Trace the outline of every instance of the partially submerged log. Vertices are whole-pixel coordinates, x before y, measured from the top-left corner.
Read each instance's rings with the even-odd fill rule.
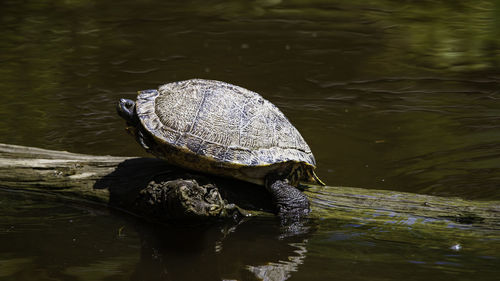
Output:
[[[0,186],[6,190],[29,191],[61,197],[66,199],[87,201],[123,210],[133,214],[155,220],[192,217],[230,217],[236,214],[260,216],[272,216],[273,208],[269,194],[262,187],[234,180],[194,174],[169,165],[163,160],[152,158],[140,158],[101,156],[95,156],[13,145],[0,144]],[[305,193],[310,199],[312,210],[310,218],[326,219],[351,220],[360,223],[374,223],[384,225],[419,225],[425,227],[468,227],[485,230],[500,230],[500,201],[476,201],[399,192],[345,187],[331,187],[307,186]]]

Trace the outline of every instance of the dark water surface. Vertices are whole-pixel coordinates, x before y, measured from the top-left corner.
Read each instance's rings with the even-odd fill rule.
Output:
[[[440,233],[427,233],[417,231],[411,227],[383,227],[379,225],[361,224],[332,220],[312,221],[306,224],[303,232],[293,236],[285,235],[274,218],[253,218],[238,224],[223,224],[155,225],[138,222],[133,219],[75,205],[64,204],[23,194],[15,194],[0,191],[0,280],[277,280],[424,280],[498,280],[500,240],[476,233],[470,236],[452,229],[445,229]]]
[[[278,106],[299,130],[311,147],[318,163],[318,174],[327,184],[396,190],[480,200],[500,200],[500,3],[496,1],[288,1],[272,0],[242,1],[24,1],[2,0],[0,9],[0,142],[92,154],[147,156],[123,130],[124,124],[116,115],[114,107],[118,97],[134,98],[136,91],[183,79],[200,78],[223,80],[258,92]],[[193,280],[214,279],[315,280],[400,280],[493,280],[500,275],[499,242],[480,239],[454,241],[446,234],[441,241],[412,233],[382,234],[368,226],[361,227],[333,221],[311,222],[315,231],[303,236],[278,239],[280,231],[274,220],[252,220],[237,226],[201,226],[152,228],[115,215],[56,203],[45,203],[37,197],[1,193],[0,200],[0,280]],[[449,248],[458,243],[465,246],[459,252]],[[274,279],[264,272],[273,272]]]

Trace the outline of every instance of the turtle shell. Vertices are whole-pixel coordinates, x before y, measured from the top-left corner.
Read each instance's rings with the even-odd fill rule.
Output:
[[[164,84],[157,90],[147,90],[139,92],[136,104],[136,112],[144,129],[153,137],[156,147],[152,149],[153,154],[171,161],[178,165],[193,169],[243,178],[234,174],[234,170],[248,167],[272,167],[276,169],[292,163],[309,166],[314,169],[315,159],[309,147],[299,132],[276,106],[256,93],[241,87],[218,81],[197,79]],[[243,179],[263,177],[270,169],[262,169],[261,173],[246,175]],[[223,170],[233,170],[228,173]]]

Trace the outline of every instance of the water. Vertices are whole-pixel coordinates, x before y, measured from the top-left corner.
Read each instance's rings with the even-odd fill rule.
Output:
[[[39,198],[31,195],[2,192],[0,204],[0,280],[402,280],[423,280],[495,280],[498,276],[498,253],[500,249],[498,238],[476,237],[445,228],[441,233],[428,234],[411,228],[403,229],[333,220],[311,221],[305,225],[306,231],[294,236],[284,235],[275,219],[254,218],[240,223],[169,225],[152,225],[127,217],[76,205],[69,205],[46,198]]]
[[[318,163],[318,175],[329,184],[395,190],[481,200],[500,200],[500,95],[498,89],[500,77],[500,5],[495,1],[330,1],[322,0],[300,1],[123,1],[119,3],[99,1],[5,1],[0,2],[0,142],[103,155],[147,156],[123,130],[124,123],[114,112],[115,103],[120,97],[133,98],[137,90],[152,88],[167,82],[193,78],[217,79],[239,85],[258,92],[278,106],[299,130],[312,148]],[[163,253],[170,260],[159,263],[142,258],[145,226],[116,215],[51,203],[44,204],[30,197],[22,199],[2,193],[2,235],[0,244],[0,279],[102,280],[171,278],[178,280],[205,277],[250,280],[257,278],[260,265],[296,258],[290,280],[332,279],[359,280],[415,278],[493,280],[497,274],[498,253],[493,253],[479,240],[472,240],[460,251],[449,250],[456,241],[425,242],[425,238],[409,238],[400,244],[395,237],[412,234],[396,233],[381,240],[372,238],[377,233],[333,222],[314,222],[320,229],[306,236],[280,241],[275,221],[242,223],[224,243],[216,234],[227,226],[213,226],[191,252],[166,247]],[[153,272],[178,270],[177,276],[148,274],[150,266]],[[190,231],[170,226],[169,230],[181,237]],[[219,242],[228,252],[213,252]],[[117,235],[118,229],[125,225],[126,236]],[[79,244],[64,240],[78,235]],[[17,232],[9,232],[11,225]]]

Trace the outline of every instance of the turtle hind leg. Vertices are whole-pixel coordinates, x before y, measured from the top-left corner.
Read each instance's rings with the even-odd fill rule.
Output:
[[[268,176],[266,179],[266,189],[271,193],[273,201],[276,206],[278,216],[285,219],[294,218],[300,218],[304,217],[308,215],[310,211],[310,206],[308,198],[299,190],[295,187],[289,184],[286,179],[278,179],[272,176]]]

